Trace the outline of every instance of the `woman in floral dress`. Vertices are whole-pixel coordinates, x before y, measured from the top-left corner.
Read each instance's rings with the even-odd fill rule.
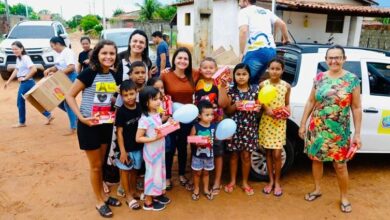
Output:
[[[347,197],[348,179],[347,160],[348,162],[347,153],[351,145],[356,145],[359,150],[361,146],[360,136],[361,120],[362,119],[360,92],[360,81],[355,75],[343,69],[346,58],[344,50],[341,46],[336,45],[329,48],[326,53],[326,62],[329,68],[327,72],[318,73],[314,81],[314,85],[304,111],[299,132],[300,137],[305,140],[305,152],[312,161],[312,172],[315,186],[315,190],[305,195],[305,200],[312,201],[321,196],[320,182],[323,174],[323,162],[333,162],[337,177],[340,190],[340,197],[341,201],[340,206],[342,212],[352,212],[352,207]],[[350,112],[351,108],[355,130],[352,140],[350,138],[351,133],[350,128]],[[308,128],[306,133],[306,122],[310,115]]]

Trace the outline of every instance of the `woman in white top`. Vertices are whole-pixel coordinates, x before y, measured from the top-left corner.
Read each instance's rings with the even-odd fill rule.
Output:
[[[4,87],[6,89],[10,82],[16,77],[20,84],[17,97],[17,105],[19,112],[19,123],[13,126],[13,127],[17,128],[26,126],[25,122],[26,120],[25,101],[23,95],[29,91],[35,84],[33,77],[37,70],[30,58],[26,53],[25,49],[21,42],[16,41],[11,44],[14,55],[17,57],[16,62],[16,67],[11,76],[5,84]],[[46,125],[50,124],[50,123],[54,118],[50,112],[44,111],[42,114],[47,118]]]
[[[63,38],[59,37],[52,37],[50,40],[50,44],[52,48],[57,54],[55,58],[55,65],[45,70],[44,73],[45,76],[54,74],[58,71],[61,71],[66,74],[71,81],[74,82],[78,74],[75,71],[75,63],[76,65],[74,54],[66,45]],[[71,135],[75,133],[77,125],[77,118],[75,114],[64,100],[59,106],[63,111],[67,112],[70,123],[70,131],[67,135]]]

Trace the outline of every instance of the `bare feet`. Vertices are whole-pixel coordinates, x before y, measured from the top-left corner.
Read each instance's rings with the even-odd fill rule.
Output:
[[[76,133],[76,129],[70,129],[69,132],[64,134],[63,136],[70,136]]]
[[[18,124],[12,126],[12,128],[17,128],[26,127],[26,124],[22,124],[18,123]]]
[[[47,118],[46,122],[43,124],[47,125],[51,125],[49,124],[56,118],[52,115],[48,118]]]

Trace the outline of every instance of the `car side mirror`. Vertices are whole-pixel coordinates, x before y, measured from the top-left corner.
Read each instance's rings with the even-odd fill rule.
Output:
[[[7,38],[8,36],[8,34],[3,34],[3,38]]]

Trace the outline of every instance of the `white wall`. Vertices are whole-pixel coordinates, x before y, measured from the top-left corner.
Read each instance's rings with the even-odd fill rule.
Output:
[[[289,30],[297,42],[312,43],[315,41],[322,44],[327,43],[330,35],[330,33],[326,33],[326,27],[327,15],[323,14],[315,14],[309,13],[293,12],[287,11],[283,13],[283,19],[287,25]],[[343,33],[333,33],[334,40],[332,41],[336,44],[347,45],[348,38],[350,25],[351,16],[345,16],[344,20]],[[306,29],[304,26],[304,19],[305,15],[308,15],[308,26]],[[290,24],[289,19],[291,22]]]
[[[307,2],[317,2],[334,3],[343,4],[358,5],[362,5],[362,3],[358,1],[354,0],[304,0]]]
[[[177,28],[178,32],[177,37],[177,43],[180,44],[188,44],[193,45],[194,37],[194,6],[192,5],[184,5],[186,6],[181,6],[177,8]],[[189,26],[185,26],[185,14],[187,13],[191,13],[191,25]]]
[[[359,46],[361,33],[362,27],[363,17],[359,17],[353,16],[355,17],[351,17],[351,22],[348,39],[348,46]]]

